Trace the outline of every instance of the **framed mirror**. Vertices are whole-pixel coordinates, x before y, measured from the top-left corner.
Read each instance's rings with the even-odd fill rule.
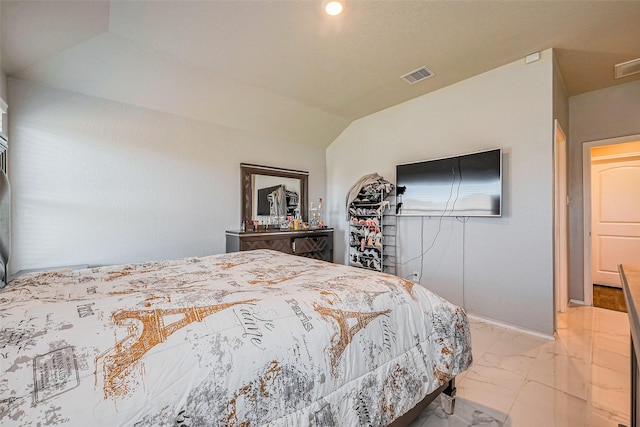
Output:
[[[281,188],[286,195],[286,205],[287,215],[294,215],[298,211],[303,221],[307,222],[308,204],[308,173],[309,172],[241,163],[241,181],[242,197],[241,220],[249,223],[253,220],[265,220],[271,216],[272,207],[269,195]]]

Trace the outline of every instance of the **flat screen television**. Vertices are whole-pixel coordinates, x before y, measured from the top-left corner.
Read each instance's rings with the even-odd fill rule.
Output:
[[[491,150],[424,161],[397,165],[396,169],[397,199],[396,207],[398,215],[414,216],[495,217],[501,216],[502,196],[502,149]]]

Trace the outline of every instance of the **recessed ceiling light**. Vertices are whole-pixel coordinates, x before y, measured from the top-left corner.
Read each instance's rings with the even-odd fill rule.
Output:
[[[341,1],[335,0],[326,0],[324,1],[323,2],[323,8],[325,12],[329,15],[334,16],[339,15],[343,10],[343,5]]]

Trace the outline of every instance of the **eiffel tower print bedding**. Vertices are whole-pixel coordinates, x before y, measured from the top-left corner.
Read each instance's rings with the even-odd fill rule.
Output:
[[[265,250],[258,250],[205,257],[78,270],[62,270],[29,274],[15,279],[0,291],[0,426],[261,426],[306,426],[385,425],[402,415],[428,394],[471,365],[470,332],[464,311],[421,287],[398,277]]]

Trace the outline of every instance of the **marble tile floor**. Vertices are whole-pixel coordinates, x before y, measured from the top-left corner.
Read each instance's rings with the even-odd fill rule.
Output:
[[[457,395],[454,415],[448,416],[444,413],[437,398],[410,427],[451,427],[472,426],[495,427],[617,427],[621,424],[629,427],[630,409],[630,343],[627,313],[592,307],[570,307],[567,313],[559,313],[557,338],[553,341],[470,319],[474,365],[456,379]]]

